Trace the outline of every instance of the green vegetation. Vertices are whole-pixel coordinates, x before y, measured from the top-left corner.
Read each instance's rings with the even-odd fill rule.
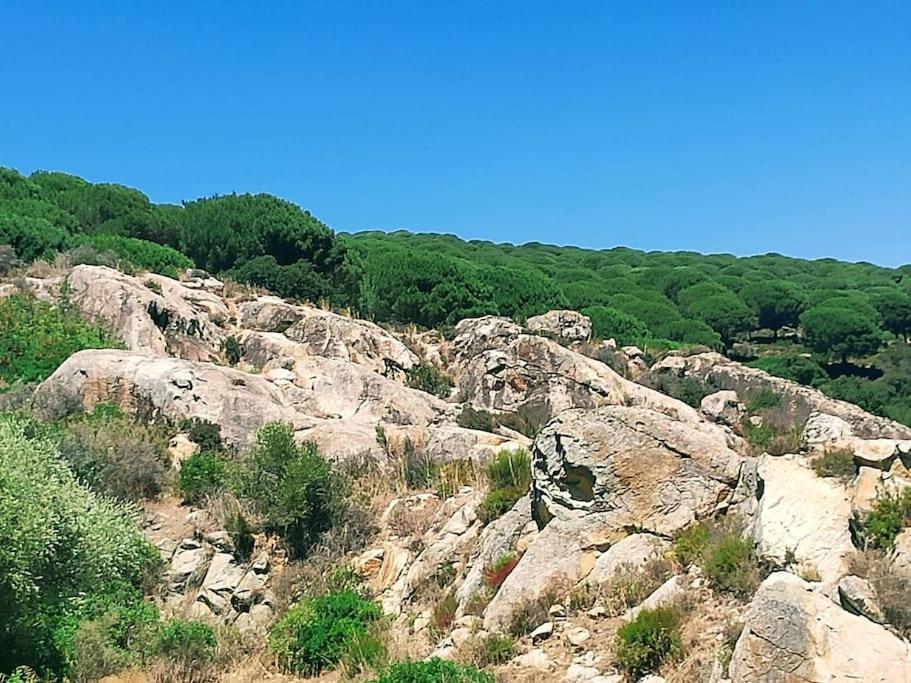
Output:
[[[269,645],[279,662],[286,670],[307,675],[318,675],[322,670],[334,668],[345,657],[355,640],[368,633],[370,625],[381,617],[381,611],[378,605],[365,599],[353,590],[345,590],[305,599],[290,609],[273,625],[269,635]]]
[[[726,592],[745,599],[750,597],[759,585],[760,579],[759,567],[751,542],[742,536],[735,520],[720,520],[711,522],[701,522],[690,527],[681,533],[675,540],[674,549],[676,557],[682,565],[697,564],[701,567],[712,586],[719,591]]]
[[[263,516],[267,529],[282,536],[290,553],[297,557],[303,556],[333,524],[342,511],[345,489],[343,480],[319,453],[313,443],[296,444],[292,426],[278,423],[265,424],[258,432],[255,445],[247,457],[240,488],[241,494],[251,501],[257,512]]]
[[[813,460],[811,464],[813,471],[820,477],[847,480],[853,477],[856,472],[856,466],[854,460],[853,451],[849,449],[840,449],[828,451],[822,455]]]
[[[516,553],[508,552],[499,556],[488,566],[483,569],[483,575],[485,583],[490,589],[497,590],[516,566],[520,558]]]
[[[66,305],[52,306],[39,300],[28,294],[18,294],[0,300],[0,391],[5,385],[42,381],[52,374],[62,362],[72,354],[80,350],[98,348],[121,348],[122,344],[98,327],[86,323]]]
[[[449,396],[453,383],[452,378],[436,365],[428,362],[422,362],[408,373],[408,386],[434,395],[443,398]]]
[[[468,640],[463,647],[465,659],[477,667],[486,667],[504,664],[513,658],[515,654],[515,641],[512,637],[496,633],[492,633],[481,637],[475,637]]]
[[[179,251],[170,247],[139,239],[117,235],[103,234],[83,235],[74,242],[74,246],[87,246],[98,252],[113,254],[122,269],[134,271],[146,271],[176,278],[180,271],[193,267],[193,262]]]
[[[157,637],[156,650],[161,654],[176,662],[185,666],[197,665],[210,661],[214,656],[217,643],[216,636],[211,626],[204,623],[175,619],[164,624],[159,631]]]
[[[208,451],[198,451],[186,459],[181,465],[178,477],[178,489],[186,502],[199,504],[207,495],[217,491],[224,487],[228,480],[227,464],[219,454]]]
[[[680,635],[680,627],[682,615],[677,607],[664,606],[653,609],[642,609],[633,620],[618,629],[615,640],[616,654],[620,668],[629,675],[632,680],[637,680],[648,673],[656,671],[665,661],[678,657],[682,651],[682,643]]]
[[[881,549],[891,549],[898,535],[903,529],[911,524],[911,489],[905,489],[898,494],[887,490],[880,493],[874,501],[871,510],[862,521],[867,535],[872,546]]]
[[[370,683],[495,683],[495,676],[471,667],[463,666],[453,662],[437,658],[433,658],[425,661],[403,662],[393,664],[377,678]]]
[[[38,671],[60,676],[74,665],[77,642],[92,629],[84,627],[77,639],[76,634],[82,621],[104,619],[111,622],[94,630],[124,633],[125,620],[131,623],[136,613],[149,613],[137,589],[160,560],[157,551],[145,540],[135,524],[133,509],[94,494],[78,481],[60,457],[55,442],[22,417],[4,415],[0,417],[0,533],[0,591],[5,599],[0,614],[0,671],[8,671],[25,664]]]
[[[489,485],[488,493],[478,508],[478,517],[486,524],[501,516],[506,512],[527,492],[531,482],[531,463],[527,452],[521,449],[513,451],[504,449],[498,452],[488,465],[487,470]]]

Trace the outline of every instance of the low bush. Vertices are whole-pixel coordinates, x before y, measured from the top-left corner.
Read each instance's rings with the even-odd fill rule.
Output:
[[[830,379],[823,368],[817,362],[802,356],[767,356],[747,364],[750,366],[762,370],[776,376],[810,386],[818,387]]]
[[[515,639],[510,636],[492,633],[488,635],[470,638],[464,645],[461,653],[465,660],[477,667],[481,668],[503,664],[511,660],[515,653]]]
[[[81,246],[88,246],[99,252],[110,252],[115,254],[121,262],[135,270],[146,271],[176,278],[181,270],[194,267],[193,262],[182,253],[170,247],[140,239],[108,234],[81,235],[77,243]]]
[[[741,598],[748,598],[758,587],[760,580],[759,565],[750,541],[742,537],[736,520],[722,520],[720,521],[700,523],[682,532],[675,541],[675,553],[681,564],[688,565],[694,563],[700,565],[712,586],[719,591],[730,593]]]
[[[677,607],[665,606],[657,608],[641,610],[633,620],[618,629],[615,639],[618,666],[634,680],[657,670],[664,662],[680,656],[682,649],[680,630],[682,615]]]
[[[456,495],[462,486],[477,486],[480,474],[474,460],[454,460],[437,465],[434,475],[434,488],[437,495],[443,499]]]
[[[222,347],[226,359],[229,365],[234,366],[238,364],[242,358],[244,353],[243,347],[237,339],[233,335],[225,338]]]
[[[863,520],[863,526],[870,543],[874,548],[891,549],[897,536],[904,527],[911,525],[911,489],[906,488],[898,494],[887,490],[880,493],[874,501],[871,510]]]
[[[779,407],[781,402],[781,396],[771,389],[767,388],[763,388],[747,396],[746,405],[747,411],[751,414],[755,414],[767,409]]]
[[[76,312],[66,305],[53,306],[38,300],[32,295],[23,293],[0,299],[0,390],[6,385],[42,381],[52,374],[62,362],[75,352],[85,349],[110,348],[122,348],[121,342],[98,327],[84,322]]]
[[[820,477],[847,480],[853,477],[856,472],[856,467],[854,459],[853,451],[849,449],[841,449],[829,451],[814,459],[811,464],[813,471]]]
[[[157,635],[156,652],[184,666],[189,666],[205,664],[214,658],[217,641],[215,633],[211,626],[206,623],[173,619],[163,625]]]
[[[89,610],[85,610],[86,595],[114,595],[114,585],[139,586],[162,564],[158,552],[145,539],[135,523],[134,509],[100,497],[78,482],[59,455],[55,442],[21,417],[0,415],[0,539],[0,589],[4,602],[0,614],[0,671],[8,671],[25,664],[43,673],[62,675],[72,659],[71,639],[62,635],[63,631],[72,634]]]
[[[453,382],[452,378],[436,365],[428,362],[423,362],[408,372],[408,386],[442,398],[448,397],[453,386]]]
[[[877,602],[881,609],[887,623],[897,630],[905,639],[911,638],[911,577],[896,567],[889,555],[881,550],[867,550],[855,554],[850,558],[849,565],[850,572],[867,580],[875,591]]]
[[[364,632],[355,633],[348,642],[347,651],[341,660],[348,678],[367,671],[377,671],[385,667],[388,660],[388,651],[383,635],[378,627],[381,622],[377,622]]]
[[[377,678],[373,679],[370,683],[495,683],[494,676],[480,670],[437,658],[432,658],[428,660],[411,662],[401,662],[392,665]]]
[[[329,462],[322,457],[313,443],[296,444],[292,427],[286,424],[272,423],[263,426],[257,433],[255,445],[247,457],[244,471],[240,474],[242,494],[250,500],[255,510],[262,516],[267,529],[281,535],[292,557],[302,557],[338,519],[344,510],[345,482],[333,470]]]
[[[60,442],[60,453],[80,479],[97,492],[123,500],[134,501],[153,498],[165,488],[170,474],[170,456],[167,449],[170,433],[166,428],[137,423],[128,418],[116,406],[100,405],[89,415],[69,420],[64,426]]]
[[[537,598],[528,599],[517,608],[513,613],[507,630],[509,634],[517,638],[523,637],[529,634],[536,628],[549,619],[549,608],[561,600],[556,590],[549,590]]]
[[[187,433],[188,438],[196,444],[204,451],[216,452],[224,450],[224,445],[221,434],[221,427],[217,424],[203,419],[194,418],[181,421],[180,426],[181,430]]]
[[[760,453],[764,452],[773,455],[781,455],[800,452],[802,445],[802,426],[780,426],[768,420],[763,420],[755,424],[748,418],[742,422],[741,427],[742,434],[755,452]]]
[[[527,452],[521,449],[513,451],[503,449],[498,452],[487,466],[487,474],[489,482],[489,492],[478,507],[478,515],[484,525],[501,516],[510,509],[527,492],[531,482],[531,463]]]
[[[483,575],[485,583],[488,587],[494,590],[498,589],[519,562],[520,557],[515,553],[504,553],[498,557],[489,565],[483,569]]]
[[[227,484],[227,466],[224,460],[218,454],[207,451],[198,451],[187,458],[181,465],[178,477],[178,489],[185,502],[196,504],[200,503],[206,496],[219,490]]]
[[[355,639],[364,636],[372,623],[380,619],[381,611],[378,605],[350,589],[305,599],[288,610],[272,627],[269,634],[269,646],[282,667],[289,671],[310,676],[318,675],[325,669],[332,669],[342,661]]]

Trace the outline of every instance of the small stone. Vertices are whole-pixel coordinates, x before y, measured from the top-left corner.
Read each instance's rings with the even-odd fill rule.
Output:
[[[560,619],[566,618],[566,611],[564,606],[560,604],[554,604],[549,608],[548,613],[551,618]]]
[[[467,628],[462,627],[454,629],[450,634],[450,637],[455,647],[460,647],[466,643],[472,635],[472,630]]]
[[[418,633],[424,630],[430,623],[430,619],[426,617],[419,617],[415,619],[412,628],[413,633]]]
[[[545,622],[532,631],[530,635],[531,642],[535,644],[549,638],[553,634],[554,628],[553,622]]]
[[[581,648],[585,642],[591,638],[591,632],[581,626],[570,630],[566,634],[566,638],[573,647],[577,648]]]
[[[514,658],[513,662],[517,665],[524,668],[529,668],[539,670],[547,670],[552,668],[555,664],[545,652],[537,647],[527,652]]]

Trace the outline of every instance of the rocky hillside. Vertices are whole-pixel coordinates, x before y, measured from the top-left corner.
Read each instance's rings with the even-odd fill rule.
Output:
[[[178,280],[155,274],[131,276],[106,267],[82,265],[55,276],[0,285],[0,294],[61,304],[122,341],[121,349],[84,349],[73,354],[35,388],[24,405],[42,421],[57,423],[110,406],[142,424],[174,425],[168,447],[176,477],[195,454],[206,450],[198,425],[216,425],[226,450],[240,460],[264,447],[263,429],[282,422],[297,444],[310,444],[355,484],[348,492],[371,517],[357,542],[335,543],[339,529],[319,526],[322,541],[303,554],[266,524],[254,530],[252,547],[242,548],[215,496],[192,499],[167,489],[142,501],[142,529],[164,559],[154,601],[164,615],[212,625],[244,644],[205,671],[208,677],[236,681],[308,674],[373,681],[386,664],[335,665],[343,656],[309,669],[277,645],[318,574],[325,581],[340,566],[357,575],[357,590],[383,609],[382,638],[389,659],[456,661],[464,678],[384,678],[375,680],[470,681],[468,670],[485,670],[501,681],[881,681],[911,681],[911,476],[911,429],[809,388],[730,361],[719,354],[669,355],[650,365],[638,348],[591,342],[591,322],[573,311],[554,311],[519,324],[498,316],[464,319],[445,338],[435,332],[393,331],[366,321],[225,284],[197,270]],[[136,662],[122,680],[153,680],[151,670]]]

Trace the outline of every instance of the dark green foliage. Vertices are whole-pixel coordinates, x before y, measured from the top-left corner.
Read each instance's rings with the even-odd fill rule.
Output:
[[[453,379],[436,365],[428,362],[423,362],[408,372],[408,386],[444,398],[448,396],[453,385]]]
[[[816,352],[833,360],[845,362],[848,358],[865,356],[874,353],[882,343],[881,335],[874,320],[853,309],[826,303],[808,310],[800,316],[800,322],[806,336],[806,343]]]
[[[781,402],[781,396],[772,390],[767,388],[763,388],[747,396],[746,405],[747,411],[751,414],[755,414],[767,409],[779,407]]]
[[[223,343],[223,350],[228,363],[233,366],[240,362],[244,352],[243,347],[233,335],[226,338]]]
[[[812,468],[818,477],[835,478],[847,480],[855,475],[857,469],[855,464],[852,450],[847,449],[829,451],[813,460],[811,464]]]
[[[202,451],[212,451],[216,452],[224,449],[224,445],[221,437],[221,428],[219,424],[203,419],[193,418],[182,421],[180,426],[182,430],[186,432],[189,439],[199,446]]]
[[[615,638],[617,657],[620,668],[630,676],[632,680],[637,680],[648,673],[656,671],[664,662],[677,657],[682,653],[682,643],[680,633],[682,615],[677,607],[663,606],[653,609],[643,609],[637,614],[636,618],[619,628]]]
[[[777,330],[785,326],[796,326],[799,321],[799,317],[806,305],[806,297],[798,288],[786,282],[775,280],[760,280],[746,283],[739,291],[739,295],[758,317],[758,323],[760,327]]]
[[[308,261],[300,261],[286,265],[281,265],[272,254],[253,258],[225,272],[225,276],[235,281],[263,287],[280,296],[304,301],[315,302],[332,299],[335,293],[333,278],[320,272]]]
[[[53,306],[40,301],[28,294],[19,294],[0,300],[0,391],[4,384],[36,382],[46,379],[69,356],[79,350],[95,348],[121,348],[122,344],[101,329],[86,323],[65,305]]]
[[[50,258],[59,250],[63,249],[67,242],[68,234],[65,230],[54,225],[44,218],[14,214],[3,210],[0,205],[0,243],[10,244],[15,250],[17,255],[24,260],[31,261],[41,258]]]
[[[224,487],[227,482],[227,467],[225,461],[217,454],[210,451],[198,451],[186,459],[181,465],[178,477],[178,489],[186,502],[197,504],[204,500],[205,496],[215,492]]]
[[[344,483],[312,443],[296,444],[292,427],[286,424],[272,423],[264,426],[258,431],[255,445],[247,457],[246,470],[242,476],[241,493],[252,502],[256,510],[263,516],[268,529],[282,536],[292,556],[302,557],[332,524],[341,512],[344,493]]]
[[[504,664],[511,660],[515,654],[515,641],[512,637],[496,633],[492,633],[481,637],[477,637],[467,642],[468,658],[472,663],[482,667],[494,666]]]
[[[702,522],[688,528],[675,539],[674,548],[676,557],[683,565],[696,564],[701,567],[712,586],[719,591],[731,593],[740,598],[749,598],[759,585],[759,567],[750,541],[743,537],[735,520],[721,520],[712,522]]]
[[[855,404],[872,413],[882,415],[886,413],[887,408],[895,399],[894,390],[886,383],[872,381],[858,377],[843,376],[821,385],[821,390],[829,396]]]
[[[863,520],[865,530],[873,547],[884,549],[891,549],[896,538],[903,528],[911,525],[911,489],[905,489],[898,494],[887,490],[882,492],[875,500],[871,510]]]
[[[650,336],[649,330],[646,324],[633,315],[617,309],[601,305],[584,308],[581,312],[591,318],[593,335],[602,339],[613,338],[620,346],[634,344]]]
[[[829,377],[821,366],[816,362],[804,356],[782,355],[774,355],[761,358],[747,364],[750,366],[764,371],[770,374],[810,386],[818,387],[828,381]]]
[[[381,617],[381,610],[376,603],[366,600],[354,591],[345,590],[305,599],[290,609],[273,625],[269,635],[269,645],[282,667],[289,671],[310,676],[317,675],[325,669],[334,668],[346,654],[355,638],[367,633],[369,626]]]
[[[726,346],[731,344],[738,334],[755,328],[758,323],[755,315],[741,300],[731,293],[711,295],[705,298],[699,299],[688,306],[689,313],[705,323],[720,335],[722,341]]]
[[[122,263],[137,271],[146,271],[176,278],[180,271],[193,267],[193,262],[180,252],[170,247],[139,239],[117,235],[103,234],[93,234],[80,237],[75,244],[88,246],[100,252],[113,252]]]
[[[870,302],[882,318],[882,327],[896,335],[906,339],[911,335],[911,294],[896,288],[883,288],[869,290]]]
[[[187,621],[175,619],[167,622],[160,630],[157,636],[157,651],[168,658],[183,664],[200,664],[211,660],[214,656],[217,642],[215,633],[211,626],[201,622]]]
[[[435,657],[425,661],[401,662],[393,664],[377,678],[370,683],[495,683],[494,676],[485,672]]]
[[[522,450],[511,451],[507,450],[500,450],[494,457],[488,465],[487,472],[489,483],[489,491],[485,498],[478,507],[478,516],[485,524],[499,517],[510,509],[528,490],[531,480],[531,466],[529,457],[526,451]]]

